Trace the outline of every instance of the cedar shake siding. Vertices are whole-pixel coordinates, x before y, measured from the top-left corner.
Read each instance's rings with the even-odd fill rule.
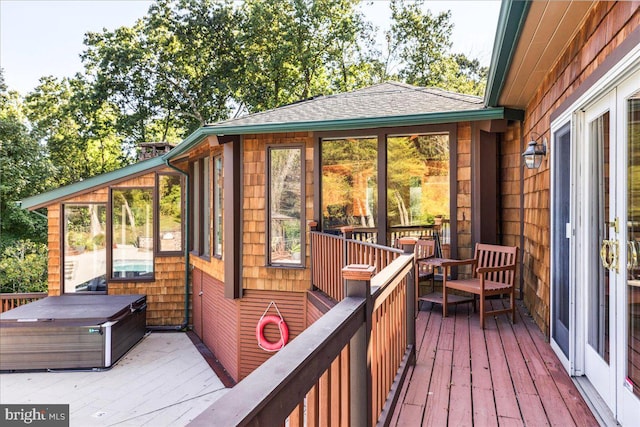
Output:
[[[592,84],[594,77],[601,76],[608,65],[606,61],[633,31],[637,31],[640,23],[640,2],[599,2],[590,10],[575,37],[569,43],[553,67],[543,80],[532,98],[527,104],[524,123],[524,140],[529,141],[532,132],[543,135],[551,145],[550,127],[553,114],[566,108],[564,104],[568,103]],[[538,170],[524,170],[524,245],[523,250],[524,272],[524,300],[538,326],[549,336],[550,310],[550,163],[547,157]],[[503,165],[503,176],[510,174]],[[503,211],[503,218],[513,214]]]

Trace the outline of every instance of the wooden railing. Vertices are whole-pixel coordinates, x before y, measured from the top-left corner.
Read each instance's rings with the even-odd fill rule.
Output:
[[[351,265],[344,269],[347,291],[344,299],[272,357],[214,403],[190,424],[196,426],[221,425],[250,425],[329,426],[348,425],[357,426],[388,425],[408,367],[415,359],[413,254],[402,254],[372,278],[375,270],[372,266]]]
[[[1,313],[36,300],[44,298],[47,296],[47,292],[36,292],[32,293],[0,293],[0,313]]]
[[[342,268],[350,264],[366,264],[374,267],[377,274],[387,266],[402,253],[402,250],[352,239],[353,236],[351,230],[346,229],[342,236],[311,231],[311,251],[312,285],[337,301],[341,301],[344,297],[344,281],[342,275]]]

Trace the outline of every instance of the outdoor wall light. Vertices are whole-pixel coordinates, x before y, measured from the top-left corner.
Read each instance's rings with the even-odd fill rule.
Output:
[[[531,139],[528,144],[527,148],[522,154],[525,164],[528,169],[536,169],[540,167],[543,157],[546,156],[547,150],[547,140],[542,136],[532,131],[531,135]],[[542,140],[541,143],[537,142],[538,140]]]

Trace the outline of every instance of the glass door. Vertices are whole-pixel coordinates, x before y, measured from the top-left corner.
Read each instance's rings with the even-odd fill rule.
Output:
[[[631,425],[638,422],[640,411],[640,239],[640,72],[638,72],[618,87],[618,106],[619,113],[617,123],[624,152],[626,167],[620,173],[626,188],[626,197],[622,197],[621,208],[625,212],[626,226],[621,235],[623,258],[626,262],[626,274],[621,276],[616,286],[620,290],[616,308],[618,315],[617,319],[619,348],[617,380],[617,406],[618,420],[624,425]]]
[[[611,124],[611,118],[615,116],[615,94],[613,91],[587,110],[585,114],[584,133],[590,159],[590,171],[588,175],[587,230],[590,258],[586,264],[588,270],[585,293],[586,321],[585,374],[610,408],[615,412],[615,364],[616,346],[613,327],[615,323],[614,313],[615,291],[614,284],[619,271],[619,252],[618,235],[620,231],[618,216],[616,210],[616,165],[614,128]]]
[[[571,164],[571,128],[569,123],[553,133],[553,170],[552,213],[552,267],[551,272],[552,288],[551,333],[552,339],[564,355],[565,359],[570,360],[570,331],[571,327],[570,286],[570,275],[571,253],[570,241],[571,225],[570,213],[571,187],[571,168],[566,166]]]

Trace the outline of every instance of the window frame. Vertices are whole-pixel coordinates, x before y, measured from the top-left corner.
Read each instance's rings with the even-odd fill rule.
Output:
[[[155,240],[157,234],[156,219],[153,217],[152,224],[153,230],[151,234],[153,239],[152,262],[152,270],[151,275],[142,277],[113,277],[113,247],[114,243],[113,228],[113,191],[136,190],[145,190],[150,191],[152,199],[152,211],[155,217],[158,210],[156,192],[157,194],[157,187],[135,186],[126,186],[124,187],[109,187],[108,197],[107,212],[108,245],[107,256],[107,282],[151,282],[155,281],[156,266],[155,264],[157,240]]]
[[[222,259],[224,250],[224,219],[223,215],[224,209],[224,166],[222,154],[218,154],[212,157],[213,169],[213,216],[212,214],[213,224],[212,238],[213,242],[212,247],[212,256],[217,259]],[[219,170],[216,166],[220,166]],[[218,236],[220,241],[218,242]]]
[[[387,187],[386,169],[387,165],[386,153],[388,136],[403,134],[435,134],[448,133],[449,137],[450,161],[450,215],[452,219],[457,218],[458,174],[458,123],[438,124],[383,128],[356,129],[337,131],[318,131],[313,134],[314,143],[313,174],[316,189],[313,202],[314,212],[322,212],[322,143],[323,139],[374,137],[378,138],[378,202],[378,217],[376,221],[378,229],[378,235],[388,235],[388,229],[386,221]],[[457,221],[452,220],[450,224],[451,240],[451,258],[457,257]],[[323,232],[321,219],[319,221],[319,230]],[[377,244],[387,244],[386,240]]]
[[[184,233],[185,212],[184,187],[184,179],[178,172],[170,172],[157,172],[156,175],[154,200],[157,201],[154,221],[155,233],[154,252],[156,256],[164,257],[169,256],[179,256],[183,255],[185,242]],[[160,235],[160,182],[161,176],[172,176],[179,177],[180,185],[180,199],[181,221],[181,249],[169,251],[169,250],[162,251],[160,247],[161,236]]]
[[[189,165],[189,179],[191,180],[190,191],[190,219],[192,226],[190,229],[190,254],[205,260],[210,260],[212,247],[211,242],[211,173],[211,162],[212,156],[206,155],[191,161]],[[206,210],[209,214],[205,216],[205,209],[201,208],[206,201]],[[209,241],[209,245],[205,245],[205,240]],[[205,178],[205,169],[208,175]],[[208,194],[204,194],[206,189]],[[209,222],[206,226],[204,222]]]
[[[272,268],[297,269],[304,269],[306,265],[306,197],[305,184],[306,180],[305,155],[305,143],[280,144],[266,144],[265,169],[265,217],[266,225],[265,229],[266,233],[265,240],[265,265]],[[295,149],[300,151],[300,221],[300,259],[296,262],[273,262],[271,259],[271,196],[271,150],[283,150],[285,149]]]
[[[60,289],[62,294],[85,295],[103,295],[108,293],[109,283],[109,259],[111,251],[109,249],[111,240],[111,236],[109,208],[109,203],[108,202],[64,202],[60,204],[60,230],[62,230],[60,242],[61,265],[60,266]],[[86,206],[89,205],[103,205],[105,208],[105,212],[106,216],[105,221],[105,278],[107,290],[103,291],[65,292],[66,279],[65,278],[65,269],[66,253],[65,249],[66,233],[65,208],[68,206]]]

